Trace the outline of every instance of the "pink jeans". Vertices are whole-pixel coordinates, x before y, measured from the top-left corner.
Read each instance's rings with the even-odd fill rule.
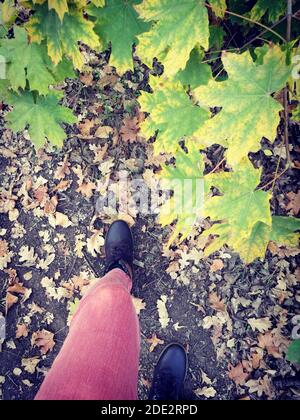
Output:
[[[140,343],[140,335],[139,324],[130,293],[132,285],[131,279],[120,269],[114,269],[96,283],[82,299],[71,323],[69,333],[61,349],[36,396],[36,400],[137,400],[137,389]]]

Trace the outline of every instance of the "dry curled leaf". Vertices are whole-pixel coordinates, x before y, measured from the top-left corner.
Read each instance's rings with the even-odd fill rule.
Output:
[[[269,318],[263,318],[259,319],[252,318],[248,319],[248,322],[254,332],[255,330],[260,331],[258,332],[263,333],[271,329],[272,328],[272,324]]]
[[[109,126],[101,126],[96,130],[95,134],[95,138],[96,137],[104,139],[110,138],[109,137],[112,133],[113,135],[113,128]]]
[[[157,300],[157,307],[159,319],[162,329],[166,328],[168,325],[170,321],[169,315],[166,307],[167,297],[168,296],[162,295],[160,299]]]
[[[13,284],[7,288],[7,291],[12,293],[23,294],[23,295],[25,294],[27,289],[20,283],[16,282],[17,283]]]
[[[215,389],[212,387],[202,387],[204,388],[199,388],[196,390],[194,392],[196,396],[200,397],[202,396],[209,399],[215,397],[217,393]]]
[[[146,305],[144,301],[141,299],[134,297],[132,297],[133,304],[135,308],[137,315],[139,315],[141,311],[141,310],[145,310],[146,309]]]
[[[26,324],[18,324],[16,327],[16,337],[17,339],[23,337],[27,337],[28,335],[28,328]]]
[[[229,364],[228,367],[228,377],[236,383],[236,385],[244,385],[249,376],[249,371],[246,370],[243,364],[244,363],[239,363],[238,365],[234,367],[233,365]]]
[[[124,118],[122,126],[120,132],[121,137],[124,142],[128,142],[131,143],[136,141],[139,139],[138,135],[140,131],[140,124],[144,119],[144,114],[140,112],[139,116],[135,116],[135,117],[128,116]]]
[[[36,254],[35,256],[35,251],[33,247],[26,246],[22,246],[20,249],[19,254],[20,257],[19,260],[22,264],[23,266],[27,267],[34,266],[36,262],[37,256]]]
[[[80,291],[85,287],[89,285],[90,283],[89,279],[82,275],[78,276],[73,276],[71,279],[71,281],[74,286],[74,288]]]
[[[80,76],[80,81],[86,86],[92,86],[93,84],[93,74],[91,71],[90,73],[86,72],[87,73],[81,73]]]
[[[264,377],[257,380],[250,380],[244,385],[249,388],[249,393],[255,393],[260,397],[264,394],[268,396],[269,398],[273,398],[274,394],[273,387],[270,379],[267,374]]]
[[[149,348],[150,353],[154,351],[154,350],[158,345],[162,345],[164,344],[164,340],[159,339],[156,334],[153,334],[151,338],[149,339],[147,339],[147,343],[151,344],[150,349]]]
[[[87,249],[90,254],[94,257],[96,257],[99,252],[100,254],[101,249],[103,246],[105,242],[105,241],[102,235],[102,231],[95,231],[91,237],[87,239]]]
[[[6,311],[8,311],[14,304],[18,302],[18,297],[17,297],[11,293],[7,293],[6,296]]]
[[[70,169],[69,169],[71,165],[68,161],[68,155],[66,155],[63,161],[59,163],[56,171],[54,175],[54,178],[58,180],[62,180],[66,177],[65,176],[70,174]]]
[[[1,270],[5,269],[10,262],[11,261],[12,253],[13,252],[9,252],[8,244],[7,241],[3,240],[0,239],[0,270]]]
[[[64,228],[67,228],[72,225],[72,223],[69,219],[68,216],[62,213],[56,211],[55,216],[50,214],[49,218],[49,222],[52,227],[55,227],[60,226]]]
[[[224,302],[218,297],[217,293],[214,292],[209,295],[209,301],[210,305],[213,309],[217,311],[224,312],[226,311],[226,306]]]
[[[270,355],[277,359],[282,358],[284,350],[285,352],[288,346],[289,342],[287,338],[283,337],[279,331],[275,329],[275,330],[267,332],[267,333],[259,335],[258,340],[258,344],[261,349],[265,349],[269,355]]]
[[[220,259],[215,259],[212,264],[210,268],[210,271],[214,273],[223,269],[224,268],[224,264],[222,260]]]
[[[80,123],[79,125],[79,129],[80,133],[79,137],[83,139],[87,139],[91,137],[91,130],[95,125],[95,121],[87,119]]]
[[[297,216],[300,210],[300,189],[296,194],[292,192],[288,193],[287,196],[289,200],[289,204],[286,206],[286,210],[290,211],[294,216]]]
[[[31,345],[34,346],[38,347],[42,355],[44,355],[51,351],[55,345],[55,342],[53,338],[54,334],[44,329],[40,330],[33,333],[31,339]]]
[[[80,193],[82,195],[87,198],[91,198],[93,196],[93,192],[96,188],[96,184],[93,182],[83,182],[76,190],[76,192]]]

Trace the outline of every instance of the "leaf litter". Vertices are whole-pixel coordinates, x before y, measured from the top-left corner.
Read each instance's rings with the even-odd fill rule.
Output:
[[[129,169],[133,178],[142,175],[149,185],[155,182],[155,173],[161,164],[168,161],[169,155],[154,157],[151,143],[141,136],[140,127],[145,117],[135,101],[140,90],[147,90],[148,73],[136,62],[136,70],[119,77],[107,62],[103,54],[81,74],[79,81],[67,82],[65,104],[76,109],[78,124],[67,129],[64,150],[57,152],[48,144],[36,154],[25,135],[15,135],[1,125],[1,170],[0,208],[1,216],[0,239],[0,265],[5,305],[0,308],[1,315],[7,318],[7,336],[1,347],[10,352],[23,355],[18,366],[6,351],[1,353],[0,386],[3,398],[33,398],[44,376],[59,350],[68,330],[68,326],[82,295],[96,280],[104,265],[103,252],[105,232],[113,217],[95,213],[95,201],[110,191],[113,195],[116,169]],[[200,239],[193,233],[173,249],[162,249],[162,244],[170,232],[170,227],[161,228],[152,217],[138,217],[132,210],[118,216],[131,223],[137,239],[137,255],[142,264],[136,266],[136,283],[133,290],[133,303],[140,318],[142,333],[141,373],[139,381],[139,397],[146,398],[155,363],[164,345],[175,340],[181,342],[189,352],[190,368],[188,383],[191,390],[190,398],[211,399],[278,399],[283,398],[298,399],[293,389],[278,390],[273,382],[274,378],[296,377],[298,371],[296,366],[286,361],[285,355],[291,339],[292,319],[299,309],[299,251],[270,244],[266,260],[245,266],[236,254],[225,248],[208,258],[202,257],[210,238]],[[296,177],[291,170],[277,182],[273,205],[283,214],[299,215],[299,192],[287,189]],[[214,167],[220,159],[208,150],[206,162]],[[265,155],[264,161],[266,168],[275,157]],[[19,390],[8,380],[7,375],[13,375]],[[281,139],[274,142],[274,151],[279,148]],[[292,146],[291,155],[299,160]]]

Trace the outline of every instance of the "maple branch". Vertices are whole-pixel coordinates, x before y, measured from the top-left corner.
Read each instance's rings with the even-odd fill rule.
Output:
[[[292,0],[287,0],[287,16],[286,14],[287,20],[287,42],[290,42],[291,38],[292,19],[293,14],[292,11]]]
[[[287,83],[286,86],[284,90],[284,119],[285,123],[284,128],[284,135],[286,150],[287,160],[290,168],[292,166],[291,155],[290,156],[289,143],[289,122],[290,124],[289,115],[289,87]],[[286,43],[289,43],[291,39],[292,17],[292,0],[287,0],[287,26]]]
[[[264,34],[268,32],[266,29],[252,39],[245,44],[239,49],[242,50],[250,45],[260,37],[264,35]],[[288,18],[286,17],[288,16],[284,16],[284,17],[270,27],[270,29],[272,29],[281,23]]]

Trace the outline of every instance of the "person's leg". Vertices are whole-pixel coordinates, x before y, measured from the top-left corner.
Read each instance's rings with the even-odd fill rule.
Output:
[[[132,282],[129,276],[120,269],[113,269],[91,289],[81,301],[72,321],[69,333],[63,346],[52,367],[48,373],[36,397],[37,400],[54,399],[91,399],[104,400],[121,399],[128,400],[137,398],[137,384],[140,346],[140,336],[138,319],[132,301],[130,293]]]

